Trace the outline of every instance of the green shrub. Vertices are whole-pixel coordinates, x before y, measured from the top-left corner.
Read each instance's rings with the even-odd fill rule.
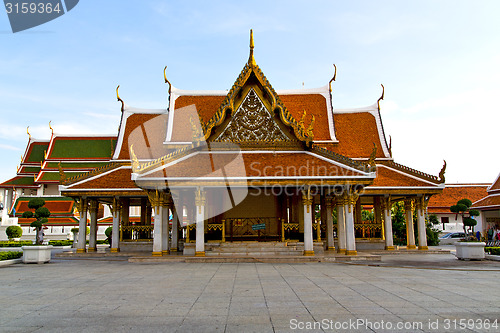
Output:
[[[68,246],[72,245],[73,241],[69,240],[51,240],[50,242],[49,240],[49,245],[58,246]]]
[[[110,238],[109,237],[111,236],[112,232],[112,227],[108,227],[105,231],[105,233],[106,237]]]
[[[0,247],[18,247],[32,245],[32,241],[0,241]]]
[[[493,255],[500,255],[500,247],[485,247],[485,252],[490,254]]]
[[[9,239],[14,238],[20,238],[22,235],[22,228],[18,226],[10,226],[6,228],[6,233]]]
[[[72,233],[78,233],[79,232],[79,228],[77,227],[73,228],[71,230]]]
[[[0,252],[0,262],[1,260],[5,260],[16,259],[22,257],[23,253],[21,252],[8,251],[6,252]]]

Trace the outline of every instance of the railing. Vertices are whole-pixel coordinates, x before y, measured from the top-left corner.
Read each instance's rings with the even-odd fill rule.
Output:
[[[121,226],[120,231],[120,241],[126,240],[127,241],[151,241],[153,238],[153,232],[154,228],[152,225],[148,226],[141,225],[137,226],[136,224],[132,226]]]
[[[188,224],[186,227],[186,243],[189,243],[194,242],[190,236],[192,230],[196,230],[196,224],[194,223],[192,224]]]
[[[324,226],[319,223],[314,223],[312,226],[314,231],[316,231],[316,239],[319,243],[321,240],[321,233],[323,228],[321,227]]]
[[[207,232],[214,231],[220,231],[221,233],[221,241],[224,242],[226,241],[225,236],[225,224],[223,220],[223,223],[219,224],[215,224],[211,223],[207,224]],[[196,230],[196,223],[192,223],[194,224],[188,224],[186,227],[186,243],[190,243],[195,242],[191,236],[191,232]]]
[[[282,226],[281,231],[282,229],[281,238],[282,242],[286,241],[284,240],[291,240],[290,235],[293,232],[299,233],[299,223],[285,223],[283,220],[282,222]],[[286,236],[288,230],[288,239]]]
[[[224,242],[225,242],[225,219],[224,221],[223,219],[221,224],[208,224],[207,227],[207,231],[215,231],[220,230],[221,234],[221,241]]]
[[[383,230],[383,225],[381,224],[365,223],[361,224],[355,224],[354,227],[356,235],[356,237],[365,238],[378,239],[376,238],[380,239],[382,238]]]

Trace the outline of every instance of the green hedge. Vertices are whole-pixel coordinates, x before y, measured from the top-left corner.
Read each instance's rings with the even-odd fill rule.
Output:
[[[22,257],[23,253],[21,252],[7,251],[9,252],[0,252],[0,262],[1,260],[5,260],[16,259]]]
[[[485,253],[488,253],[492,255],[500,255],[500,247],[485,247]]]
[[[28,245],[32,245],[33,242],[31,241],[0,241],[0,247],[19,247]]]
[[[73,241],[69,240],[50,240],[49,243],[49,245],[58,246],[70,246],[72,245]]]

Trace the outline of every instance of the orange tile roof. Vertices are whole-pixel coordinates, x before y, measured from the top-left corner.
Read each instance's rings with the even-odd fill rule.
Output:
[[[500,209],[500,195],[490,195],[486,197],[485,198],[473,203],[472,208],[481,209]]]
[[[328,117],[327,102],[324,96],[319,94],[298,94],[294,95],[279,95],[281,100],[288,110],[296,120],[300,120],[305,110],[307,113],[305,124],[306,128],[311,121],[313,114],[315,118],[315,122],[313,132],[314,136],[314,140],[331,140],[329,128]]]
[[[71,189],[121,189],[121,188],[125,189],[138,188],[135,184],[131,179],[131,169],[125,168],[119,169],[119,168],[109,173],[101,175],[96,178],[85,181],[75,186],[71,186]]]
[[[465,184],[463,185],[450,185],[446,186],[441,194],[433,195],[430,199],[428,205],[428,211],[436,213],[451,213],[449,208],[454,205],[460,200],[465,198],[469,199],[473,202],[477,201],[487,196],[487,192],[486,190],[488,186],[487,184],[479,184],[475,185],[469,184]]]
[[[57,200],[51,201],[47,198],[44,198],[45,202],[45,206],[51,213],[51,215],[66,214],[73,213],[74,201],[70,199],[66,200]],[[29,198],[21,199],[17,201],[16,208],[16,215],[21,214],[25,211],[32,211],[28,206]]]
[[[490,192],[498,193],[496,192],[500,191],[500,175],[499,175],[496,180],[491,186],[489,189],[489,193]]]
[[[128,143],[130,134],[137,128],[148,121],[159,116],[159,114],[132,114],[127,118],[126,123],[125,129],[119,129],[124,131],[123,141],[121,147],[121,149],[119,154],[118,159],[122,160],[126,160],[130,159],[129,151],[129,147]]]
[[[247,152],[240,154],[237,152],[233,154],[213,152],[209,154],[201,153],[192,155],[188,158],[170,166],[165,167],[167,177],[205,177],[224,168],[227,177],[249,177],[253,178],[264,177],[332,177],[343,176],[347,178],[354,176],[363,176],[361,172],[339,166],[326,161],[315,156],[304,153],[269,153]],[[147,176],[147,178],[157,178],[164,177],[164,169]],[[220,172],[210,176],[214,177],[223,177],[222,173]]]
[[[377,144],[377,158],[384,158],[381,142],[378,131],[375,117],[370,112],[362,112],[358,113],[335,113],[333,117],[338,144],[330,145],[324,145],[324,148],[328,149],[351,158],[369,158],[373,149],[373,143]]]
[[[71,226],[73,225],[77,226],[79,222],[76,218],[72,217],[49,217],[47,223],[44,223],[44,226],[67,226],[67,225]],[[18,223],[23,226],[29,226],[34,220],[33,218],[29,219],[23,218],[18,218]]]

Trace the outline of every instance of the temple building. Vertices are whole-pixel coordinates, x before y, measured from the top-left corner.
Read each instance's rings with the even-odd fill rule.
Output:
[[[487,196],[487,188],[492,184],[476,183],[470,183],[468,184],[446,184],[442,193],[432,196],[429,201],[427,210],[428,214],[434,214],[437,216],[440,223],[435,226],[434,227],[443,232],[463,232],[463,223],[461,214],[452,213],[450,209],[452,205],[456,205],[459,200],[464,199],[469,199],[473,203]],[[477,221],[475,228],[476,231],[484,232],[485,226],[483,222],[483,216],[474,217]]]
[[[176,89],[165,76],[168,87],[168,105],[163,109],[142,109],[129,106],[116,93],[121,105],[121,119],[117,137],[101,138],[111,142],[109,156],[91,170],[76,175],[61,161],[61,166],[48,170],[58,175],[60,194],[73,200],[79,214],[80,230],[90,221],[90,242],[87,250],[82,237],[77,252],[95,251],[100,205],[106,205],[109,209],[113,228],[111,252],[145,250],[156,256],[182,251],[185,255],[218,256],[230,253],[250,256],[264,253],[318,255],[328,250],[355,256],[358,250],[373,249],[394,250],[391,216],[391,207],[395,202],[404,201],[407,221],[412,221],[416,213],[417,238],[414,231],[414,223],[407,223],[407,249],[427,250],[425,215],[430,196],[443,192],[445,165],[436,177],[395,162],[382,125],[379,103],[383,95],[372,105],[362,108],[334,109],[332,98],[334,76],[325,86],[315,89],[275,90],[255,61],[253,37],[251,32],[249,58],[229,91],[193,91]],[[367,218],[364,210],[373,212],[372,218]],[[132,218],[131,211],[137,211],[137,217]]]
[[[486,232],[490,229],[496,230],[500,230],[500,173],[494,182],[487,189],[487,196],[477,201],[473,202],[472,208],[480,211],[481,223],[482,227],[481,231]]]

